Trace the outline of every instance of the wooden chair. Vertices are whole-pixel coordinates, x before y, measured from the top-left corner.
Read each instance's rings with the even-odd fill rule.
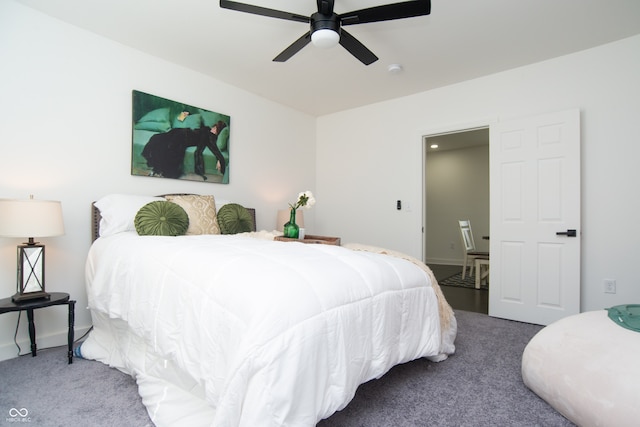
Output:
[[[469,266],[469,277],[473,276],[475,263],[475,259],[489,260],[489,252],[476,251],[476,249],[470,222],[469,220],[458,220],[459,224],[463,246],[465,250],[464,257],[462,275],[462,279],[465,278],[467,266]]]
[[[475,288],[480,290],[483,280],[488,286],[489,278],[489,259],[475,258]]]

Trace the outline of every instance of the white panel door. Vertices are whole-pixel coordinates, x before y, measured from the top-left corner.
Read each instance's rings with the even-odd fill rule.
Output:
[[[579,313],[580,305],[580,117],[579,109],[498,123],[490,127],[490,274],[489,316],[545,325],[569,315]]]

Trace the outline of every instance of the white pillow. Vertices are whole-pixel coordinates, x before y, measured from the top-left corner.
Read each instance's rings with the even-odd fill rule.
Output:
[[[166,199],[160,197],[118,194],[112,194],[106,196],[95,202],[95,206],[99,209],[101,216],[99,231],[99,235],[103,237],[127,231],[135,231],[134,219],[140,208],[153,201],[161,201]]]

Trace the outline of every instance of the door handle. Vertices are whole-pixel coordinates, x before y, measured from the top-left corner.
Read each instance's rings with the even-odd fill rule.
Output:
[[[563,232],[556,232],[556,235],[560,236],[561,235],[565,235],[568,237],[576,237],[577,235],[577,231],[574,229],[568,229],[567,231]]]

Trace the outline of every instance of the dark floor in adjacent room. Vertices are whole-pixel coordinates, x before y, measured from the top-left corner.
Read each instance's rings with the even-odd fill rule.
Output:
[[[441,286],[442,292],[449,303],[454,310],[462,310],[488,314],[488,303],[489,293],[487,290],[473,289],[451,286]],[[462,267],[457,265],[428,264],[438,281],[445,279],[461,271]]]

